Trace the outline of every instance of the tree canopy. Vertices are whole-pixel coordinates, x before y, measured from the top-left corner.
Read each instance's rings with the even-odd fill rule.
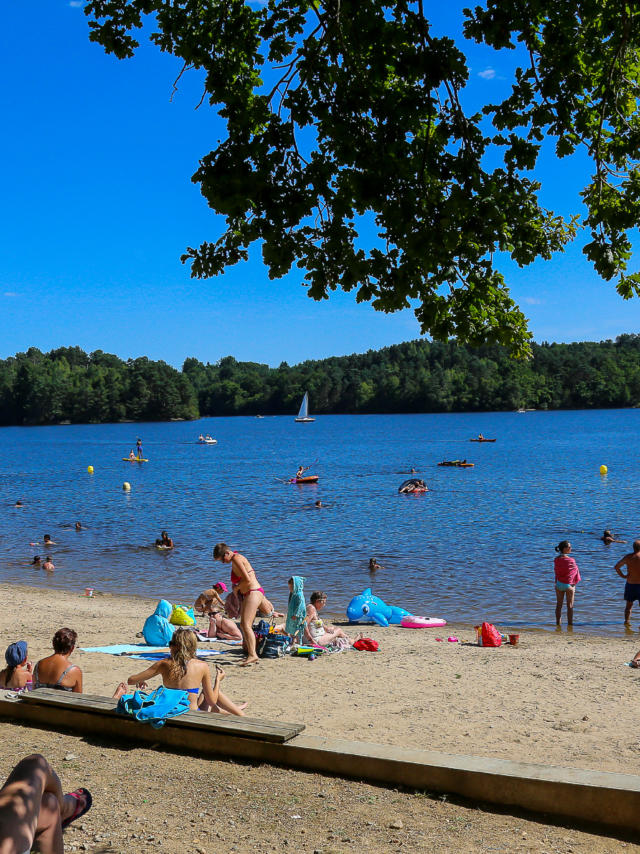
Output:
[[[621,0],[488,0],[465,13],[464,36],[499,49],[520,49],[526,60],[515,72],[511,95],[503,102],[469,114],[461,101],[469,75],[468,60],[451,38],[433,31],[424,0],[274,0],[252,6],[242,0],[91,0],[86,4],[92,39],[120,58],[131,57],[139,45],[135,36],[151,15],[150,41],[204,74],[205,96],[226,122],[227,137],[202,159],[194,178],[210,206],[226,218],[226,231],[215,239],[185,252],[193,277],[213,277],[248,256],[249,246],[258,241],[271,278],[279,278],[295,267],[302,268],[310,297],[321,300],[340,287],[386,313],[413,305],[423,332],[444,340],[452,336],[471,344],[504,343],[517,355],[530,353],[526,319],[513,300],[493,255],[504,252],[521,267],[561,249],[583,225],[591,235],[584,251],[602,278],[613,280],[624,298],[640,293],[640,274],[626,272],[631,250],[629,233],[640,220],[639,115],[636,104],[640,83],[640,13],[634,3]],[[587,214],[566,220],[541,206],[534,170],[543,140],[552,136],[560,159],[582,145],[594,167],[582,194]]]

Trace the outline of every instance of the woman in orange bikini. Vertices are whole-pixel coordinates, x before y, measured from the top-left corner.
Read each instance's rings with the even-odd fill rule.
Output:
[[[256,641],[253,629],[253,623],[258,609],[264,597],[264,589],[259,585],[255,571],[247,559],[224,543],[219,543],[214,547],[213,554],[214,560],[227,564],[231,564],[231,585],[237,585],[237,591],[241,599],[240,626],[247,655],[240,666],[249,666],[259,662],[256,652]]]

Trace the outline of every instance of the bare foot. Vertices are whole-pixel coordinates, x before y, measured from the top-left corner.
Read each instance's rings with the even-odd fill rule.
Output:
[[[240,664],[241,667],[247,667],[259,663],[259,658],[256,656],[252,658],[247,658],[243,661]]]
[[[112,698],[118,700],[125,694],[129,692],[129,687],[125,682],[120,682],[115,691]]]

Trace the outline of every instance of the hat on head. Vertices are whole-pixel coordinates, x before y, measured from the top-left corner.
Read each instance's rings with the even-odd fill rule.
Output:
[[[214,588],[220,588],[223,592],[227,593],[227,588],[226,584],[222,581],[217,581],[214,586]]]
[[[17,642],[10,644],[5,651],[5,657],[8,667],[16,667],[24,661],[27,655],[27,642],[22,640]]]

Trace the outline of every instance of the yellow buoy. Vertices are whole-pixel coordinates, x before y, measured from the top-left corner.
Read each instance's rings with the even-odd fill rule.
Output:
[[[606,465],[604,465],[604,464],[600,466],[599,471],[601,475],[605,475],[608,473],[608,469]]]
[[[87,472],[90,474],[92,474],[94,473],[94,469],[92,465],[89,465],[87,468]]]
[[[124,482],[122,487],[124,491],[128,492],[129,491],[131,490],[131,486],[129,482]]]

